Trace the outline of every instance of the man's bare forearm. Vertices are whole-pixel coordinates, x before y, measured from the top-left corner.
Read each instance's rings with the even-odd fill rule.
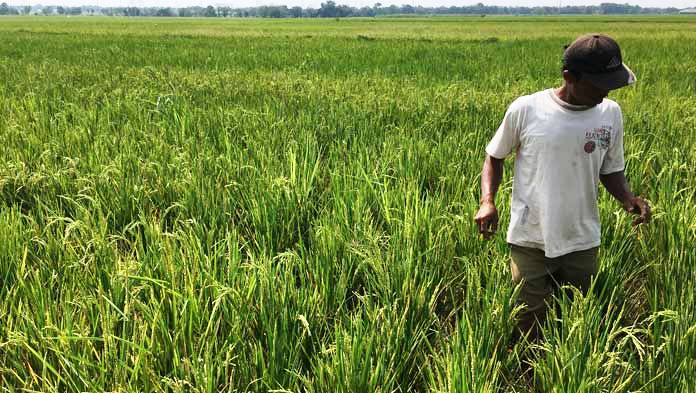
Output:
[[[600,180],[608,192],[624,206],[629,203],[634,197],[624,173],[624,171],[620,171],[605,175],[600,175]]]
[[[480,202],[482,203],[486,202],[495,204],[495,199],[499,186],[502,181],[504,167],[503,164],[504,160],[495,158],[489,155],[486,155],[481,176],[481,198]]]
[[[648,201],[640,197],[636,197],[632,192],[623,171],[617,172],[605,175],[600,175],[600,180],[608,192],[621,203],[623,208],[627,211],[639,216],[633,220],[633,224],[636,225],[649,222],[651,217],[651,209]]]
[[[481,197],[479,210],[474,217],[474,220],[477,224],[479,231],[486,240],[492,237],[497,230],[498,222],[498,213],[495,204],[495,196],[502,180],[503,170],[503,160],[486,155],[483,166],[481,177]]]

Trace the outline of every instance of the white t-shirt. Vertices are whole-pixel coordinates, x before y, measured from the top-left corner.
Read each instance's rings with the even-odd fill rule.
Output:
[[[623,144],[623,122],[620,108],[616,102],[605,98],[601,104],[593,107],[578,107],[565,103],[556,96],[552,88],[534,94],[518,98],[510,105],[500,126],[485,150],[490,156],[501,159],[515,151],[515,160],[510,224],[507,235],[507,242],[521,246],[542,249],[547,257],[552,258],[576,251],[589,249],[600,245],[600,225],[597,201],[600,174],[610,174],[624,169]]]

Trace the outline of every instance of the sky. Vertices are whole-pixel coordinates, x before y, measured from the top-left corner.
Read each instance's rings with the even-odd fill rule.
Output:
[[[308,7],[318,8],[324,0],[190,0],[42,0],[3,0],[11,5],[19,5],[36,4],[69,6],[92,5],[107,7],[119,6],[158,7],[168,7],[205,6],[209,5],[239,7],[245,7],[267,5],[280,5]],[[444,6],[466,6],[481,2],[487,5],[510,6],[559,6],[559,0],[380,0],[383,5],[397,4],[395,5],[409,4],[415,6],[420,5],[425,7]],[[626,3],[643,7],[658,7],[663,8],[667,7],[686,8],[696,7],[696,0],[560,0],[561,6],[572,5],[598,5],[603,2]],[[371,6],[379,0],[335,0],[336,4],[344,4],[357,7],[366,6]]]

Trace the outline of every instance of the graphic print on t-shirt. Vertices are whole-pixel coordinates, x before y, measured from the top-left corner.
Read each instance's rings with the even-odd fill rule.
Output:
[[[586,131],[585,136],[585,143],[583,148],[585,152],[589,154],[595,151],[597,144],[603,151],[609,148],[611,140],[612,125],[602,125],[601,127],[593,128]]]
[[[587,141],[584,146],[584,151],[589,154],[590,153],[594,152],[596,145],[596,144],[594,141],[590,140],[591,141]]]

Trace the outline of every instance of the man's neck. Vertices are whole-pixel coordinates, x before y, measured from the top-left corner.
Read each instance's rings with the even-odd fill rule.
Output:
[[[570,92],[565,83],[563,86],[553,89],[553,94],[558,100],[559,104],[566,108],[571,110],[580,111],[585,110],[590,108],[590,106],[580,104],[570,93]]]
[[[560,87],[555,89],[554,88],[554,92],[558,98],[567,103],[573,105],[577,106],[581,106],[581,104],[572,96],[567,88],[565,84]]]

